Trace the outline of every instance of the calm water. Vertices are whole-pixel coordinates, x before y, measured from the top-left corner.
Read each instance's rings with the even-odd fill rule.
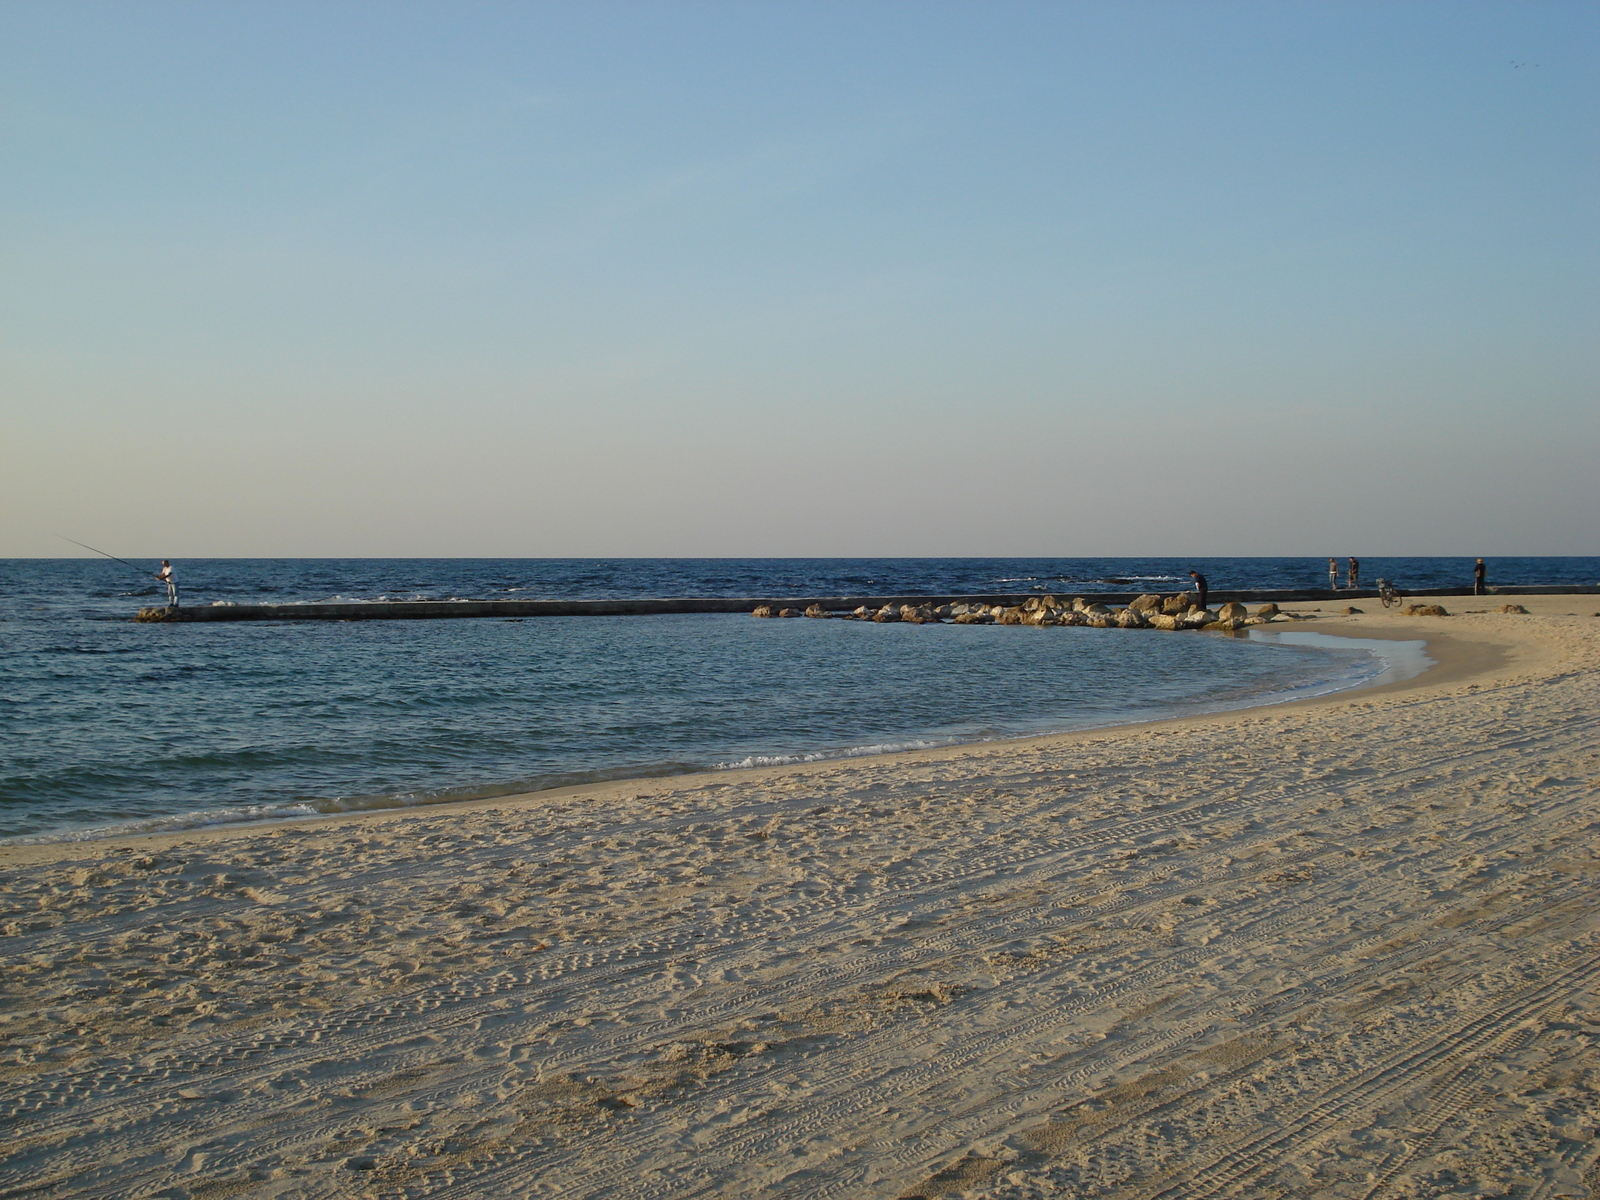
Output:
[[[700,615],[619,618],[142,626],[127,620],[138,604],[159,602],[158,585],[109,560],[0,560],[0,837],[55,837],[505,794],[583,780],[851,754],[1105,724],[1353,685],[1385,668],[1366,648],[1099,630],[892,625]],[[649,596],[1176,589],[1191,564],[1208,573],[1214,588],[1316,586],[1326,582],[1323,560],[197,560],[177,563],[187,603],[352,599]],[[1528,559],[1491,563],[1492,581],[1591,582],[1600,577],[1600,559]],[[1411,588],[1459,581],[1471,570],[1467,559],[1365,560],[1363,575],[1389,574]]]

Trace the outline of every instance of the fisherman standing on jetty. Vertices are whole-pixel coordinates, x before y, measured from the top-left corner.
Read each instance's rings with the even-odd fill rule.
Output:
[[[157,579],[165,583],[168,596],[168,607],[179,607],[178,590],[175,573],[169,561],[164,558],[161,562],[161,569],[156,575]]]
[[[1194,581],[1196,586],[1198,604],[1201,609],[1206,609],[1208,586],[1206,577],[1192,568],[1188,573]]]
[[[1358,588],[1359,584],[1359,575],[1360,567],[1359,560],[1352,555],[1348,560],[1348,588],[1354,590]]]
[[[1484,595],[1486,583],[1486,567],[1483,557],[1478,557],[1473,570],[1473,595]]]

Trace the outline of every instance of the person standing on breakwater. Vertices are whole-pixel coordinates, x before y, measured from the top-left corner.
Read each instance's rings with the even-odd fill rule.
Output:
[[[1359,584],[1359,573],[1360,567],[1359,560],[1353,556],[1348,559],[1348,568],[1347,585],[1349,589],[1354,590],[1358,588]]]
[[[1330,557],[1328,560],[1329,589],[1333,591],[1338,590],[1338,569],[1335,557]]]
[[[1473,570],[1473,595],[1484,595],[1486,583],[1486,567],[1483,557],[1478,557]]]
[[[157,579],[165,583],[168,596],[168,607],[179,607],[178,589],[174,570],[168,560],[162,559],[161,564],[161,569],[156,575]]]
[[[1201,609],[1206,607],[1208,584],[1205,576],[1192,569],[1188,573],[1195,582],[1198,602]]]

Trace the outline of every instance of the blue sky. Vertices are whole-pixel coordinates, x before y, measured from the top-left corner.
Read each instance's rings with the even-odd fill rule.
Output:
[[[1600,6],[1586,3],[1064,3],[100,4],[11,0],[0,22],[0,556],[75,553],[53,533],[140,555],[1434,554],[1600,553],[1597,250],[1600,209]]]

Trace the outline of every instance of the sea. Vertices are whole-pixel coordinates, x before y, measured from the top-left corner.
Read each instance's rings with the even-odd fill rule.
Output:
[[[414,621],[134,624],[136,608],[165,601],[151,561],[0,559],[0,844],[68,840],[494,797],[588,782],[850,757],[1120,724],[1315,695],[1418,672],[1427,665],[1421,642],[1354,642],[1302,630],[1257,630],[1248,637],[1085,629],[758,620],[722,614]],[[1326,558],[1131,559],[203,559],[175,561],[185,604],[451,599],[804,596],[1021,592],[1181,591],[1191,566],[1207,574],[1213,590],[1326,587]],[[1600,558],[1491,559],[1491,584],[1592,584],[1600,580]],[[1471,560],[1457,558],[1366,558],[1362,579],[1384,576],[1411,590],[1470,582]]]

